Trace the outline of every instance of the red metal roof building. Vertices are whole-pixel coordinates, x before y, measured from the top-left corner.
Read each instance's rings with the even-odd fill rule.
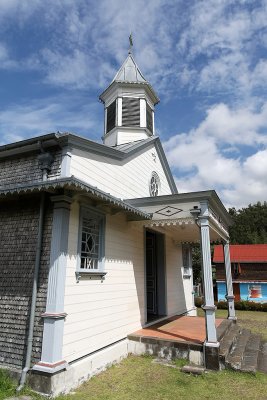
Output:
[[[251,244],[249,245],[230,245],[230,251],[231,261],[236,263],[241,262],[263,262],[267,263],[267,244]],[[214,247],[214,251],[213,262],[216,263],[224,263],[223,246],[218,245]]]
[[[248,245],[230,245],[230,250],[231,266],[233,281],[233,291],[234,289],[235,300],[267,301],[267,244],[252,244]],[[226,287],[225,282],[224,257],[223,250],[223,246],[217,244],[214,248],[213,263],[216,268],[216,278],[218,294],[218,300],[225,300]]]

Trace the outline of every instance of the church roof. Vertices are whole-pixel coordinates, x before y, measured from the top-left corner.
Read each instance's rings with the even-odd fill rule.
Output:
[[[151,85],[145,78],[138,66],[131,52],[130,51],[127,57],[118,71],[112,81],[108,87],[99,97],[100,100],[104,102],[103,96],[108,90],[112,86],[116,83],[119,84],[143,84],[148,88],[155,105],[160,101],[156,93]]]
[[[73,176],[69,177],[59,178],[47,181],[36,181],[4,186],[0,186],[0,198],[5,196],[17,194],[18,195],[48,191],[52,192],[61,189],[66,189],[75,192],[87,195],[92,198],[94,198],[116,209],[124,211],[127,213],[131,214],[134,220],[145,220],[151,219],[151,215],[124,201],[116,197]]]
[[[134,59],[131,53],[130,52],[122,65],[116,74],[112,82],[114,81],[121,82],[142,83],[148,83],[141,72]]]

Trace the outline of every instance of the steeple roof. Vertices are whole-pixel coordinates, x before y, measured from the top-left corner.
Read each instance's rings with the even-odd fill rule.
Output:
[[[117,73],[114,78],[112,82],[114,81],[121,82],[142,83],[148,83],[141,72],[134,59],[131,53],[129,53],[127,57]]]
[[[109,89],[111,87],[116,84],[141,84],[147,87],[149,92],[152,97],[154,104],[156,104],[159,102],[159,98],[153,88],[143,75],[134,59],[132,54],[129,50],[129,54],[118,71],[112,81],[108,87],[99,97],[100,100],[104,102],[103,98],[105,94]]]

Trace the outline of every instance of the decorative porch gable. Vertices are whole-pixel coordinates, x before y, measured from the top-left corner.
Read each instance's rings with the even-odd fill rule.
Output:
[[[216,329],[215,312],[216,308],[214,302],[210,242],[222,243],[224,246],[225,264],[227,283],[228,318],[235,320],[234,301],[230,264],[228,227],[231,223],[231,219],[225,208],[214,190],[211,191],[196,192],[148,198],[127,200],[128,203],[137,207],[144,212],[151,214],[151,220],[145,221],[143,226],[161,231],[172,236],[174,242],[178,244],[187,244],[200,243],[201,247],[202,261],[202,270],[204,293],[204,303],[203,308],[205,312],[206,326],[206,339],[204,345],[204,354],[205,366],[210,369],[219,369],[219,344]]]

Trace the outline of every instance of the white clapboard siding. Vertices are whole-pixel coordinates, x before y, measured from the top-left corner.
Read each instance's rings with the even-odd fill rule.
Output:
[[[107,316],[112,314],[112,311],[110,310],[111,306],[106,300],[104,307],[102,301],[102,307],[101,305],[101,301],[99,302],[101,307],[95,307],[93,303],[92,306],[88,305],[87,309],[81,311],[80,306],[79,309],[79,313],[77,310],[73,310],[74,314],[75,314],[72,319],[72,320],[73,321],[68,324],[70,326],[77,321],[82,320],[84,321],[84,312],[90,312],[90,321],[95,318],[99,318],[99,313],[101,309],[101,315],[103,316],[107,315]],[[138,312],[139,314],[139,310],[135,308],[138,304],[139,303],[135,300],[130,298],[126,298],[124,304],[120,301],[113,301],[114,314],[115,313],[119,313],[123,312],[128,313],[129,311]]]
[[[144,322],[144,235],[142,226],[131,226],[126,220],[123,214],[112,216],[107,215],[106,219],[105,242],[105,270],[107,274],[104,281],[98,280],[88,280],[82,279],[77,284],[75,274],[77,263],[77,249],[79,214],[79,203],[73,203],[70,219],[69,246],[69,256],[67,264],[65,295],[65,311],[67,315],[64,328],[63,351],[64,358],[69,362],[79,358],[126,337],[130,333],[140,328]]]
[[[105,347],[104,343],[113,343],[121,339],[121,333],[122,327],[117,328],[103,332],[101,335],[96,334],[90,337],[90,339],[86,338],[77,342],[77,341],[68,344],[68,353],[66,353],[65,358],[70,360],[73,359],[77,359],[93,352],[95,348],[100,349]],[[130,322],[127,326],[132,333],[135,329],[135,324],[130,324]]]
[[[150,196],[149,189],[149,184],[152,172],[155,171],[159,176],[161,184],[160,191],[160,195],[172,194],[168,182],[156,150],[153,144],[148,148],[144,149],[140,153],[129,159],[122,161],[100,156],[80,150],[74,149],[72,154],[70,171],[72,175],[96,187],[117,197],[125,199],[129,198]]]
[[[99,336],[106,332],[111,332],[116,329],[121,328],[128,329],[128,324],[132,322],[132,315],[125,316],[124,314],[122,319],[118,313],[117,316],[111,315],[104,320],[99,318],[95,320],[90,321],[88,318],[87,322],[91,322],[86,327],[81,323],[79,327],[79,331],[75,331],[71,333],[65,335],[65,343],[66,345],[74,343],[79,345],[79,342],[88,339],[88,342],[90,342],[93,336]],[[105,343],[102,343],[102,347],[106,345]],[[66,331],[69,329],[66,325]]]
[[[130,307],[128,308],[136,307],[136,296],[124,296],[123,298],[124,304],[122,305],[121,297],[117,298],[103,299],[98,301],[97,306],[95,302],[87,303],[89,302],[84,303],[82,300],[78,305],[75,298],[73,303],[68,303],[68,308],[69,312],[73,315],[72,321],[76,321],[78,319],[84,319],[84,312],[90,312],[90,317],[92,312],[96,311],[99,313],[100,310],[104,312],[107,310],[107,312],[110,312],[110,307],[114,307],[116,309],[122,307]]]
[[[105,244],[105,270],[107,274],[104,281],[81,279],[77,284],[75,274],[77,263],[79,209],[80,205],[76,201],[72,206],[69,229],[69,255],[67,264],[65,294],[65,311],[67,315],[64,329],[63,352],[64,359],[70,362],[89,354],[124,338],[129,334],[140,328],[145,322],[145,300],[144,233],[142,225],[127,222],[123,213],[112,216],[106,215]],[[190,306],[189,289],[185,288],[189,293],[186,298],[185,294],[182,273],[182,255],[181,246],[175,245],[169,231],[166,231],[166,268],[167,290],[167,309],[168,315],[184,313]]]
[[[129,309],[120,305],[114,310],[101,310],[101,316],[105,322],[99,320],[99,311],[97,310],[90,312],[90,318],[80,318],[77,316],[73,320],[73,322],[66,325],[64,332],[67,336],[69,341],[76,340],[77,332],[77,323],[79,323],[79,335],[90,337],[91,335],[90,331],[93,329],[96,333],[96,329],[101,335],[101,328],[104,332],[105,327],[112,329],[112,324],[118,320],[121,325],[121,317],[125,321],[129,318],[134,316],[138,317],[137,313],[133,313],[129,314]]]
[[[184,313],[187,309],[182,276],[182,267],[181,269],[182,261],[182,254],[181,247],[174,244],[172,239],[167,236],[166,239],[166,261],[167,283],[167,309],[169,315],[176,314]]]

